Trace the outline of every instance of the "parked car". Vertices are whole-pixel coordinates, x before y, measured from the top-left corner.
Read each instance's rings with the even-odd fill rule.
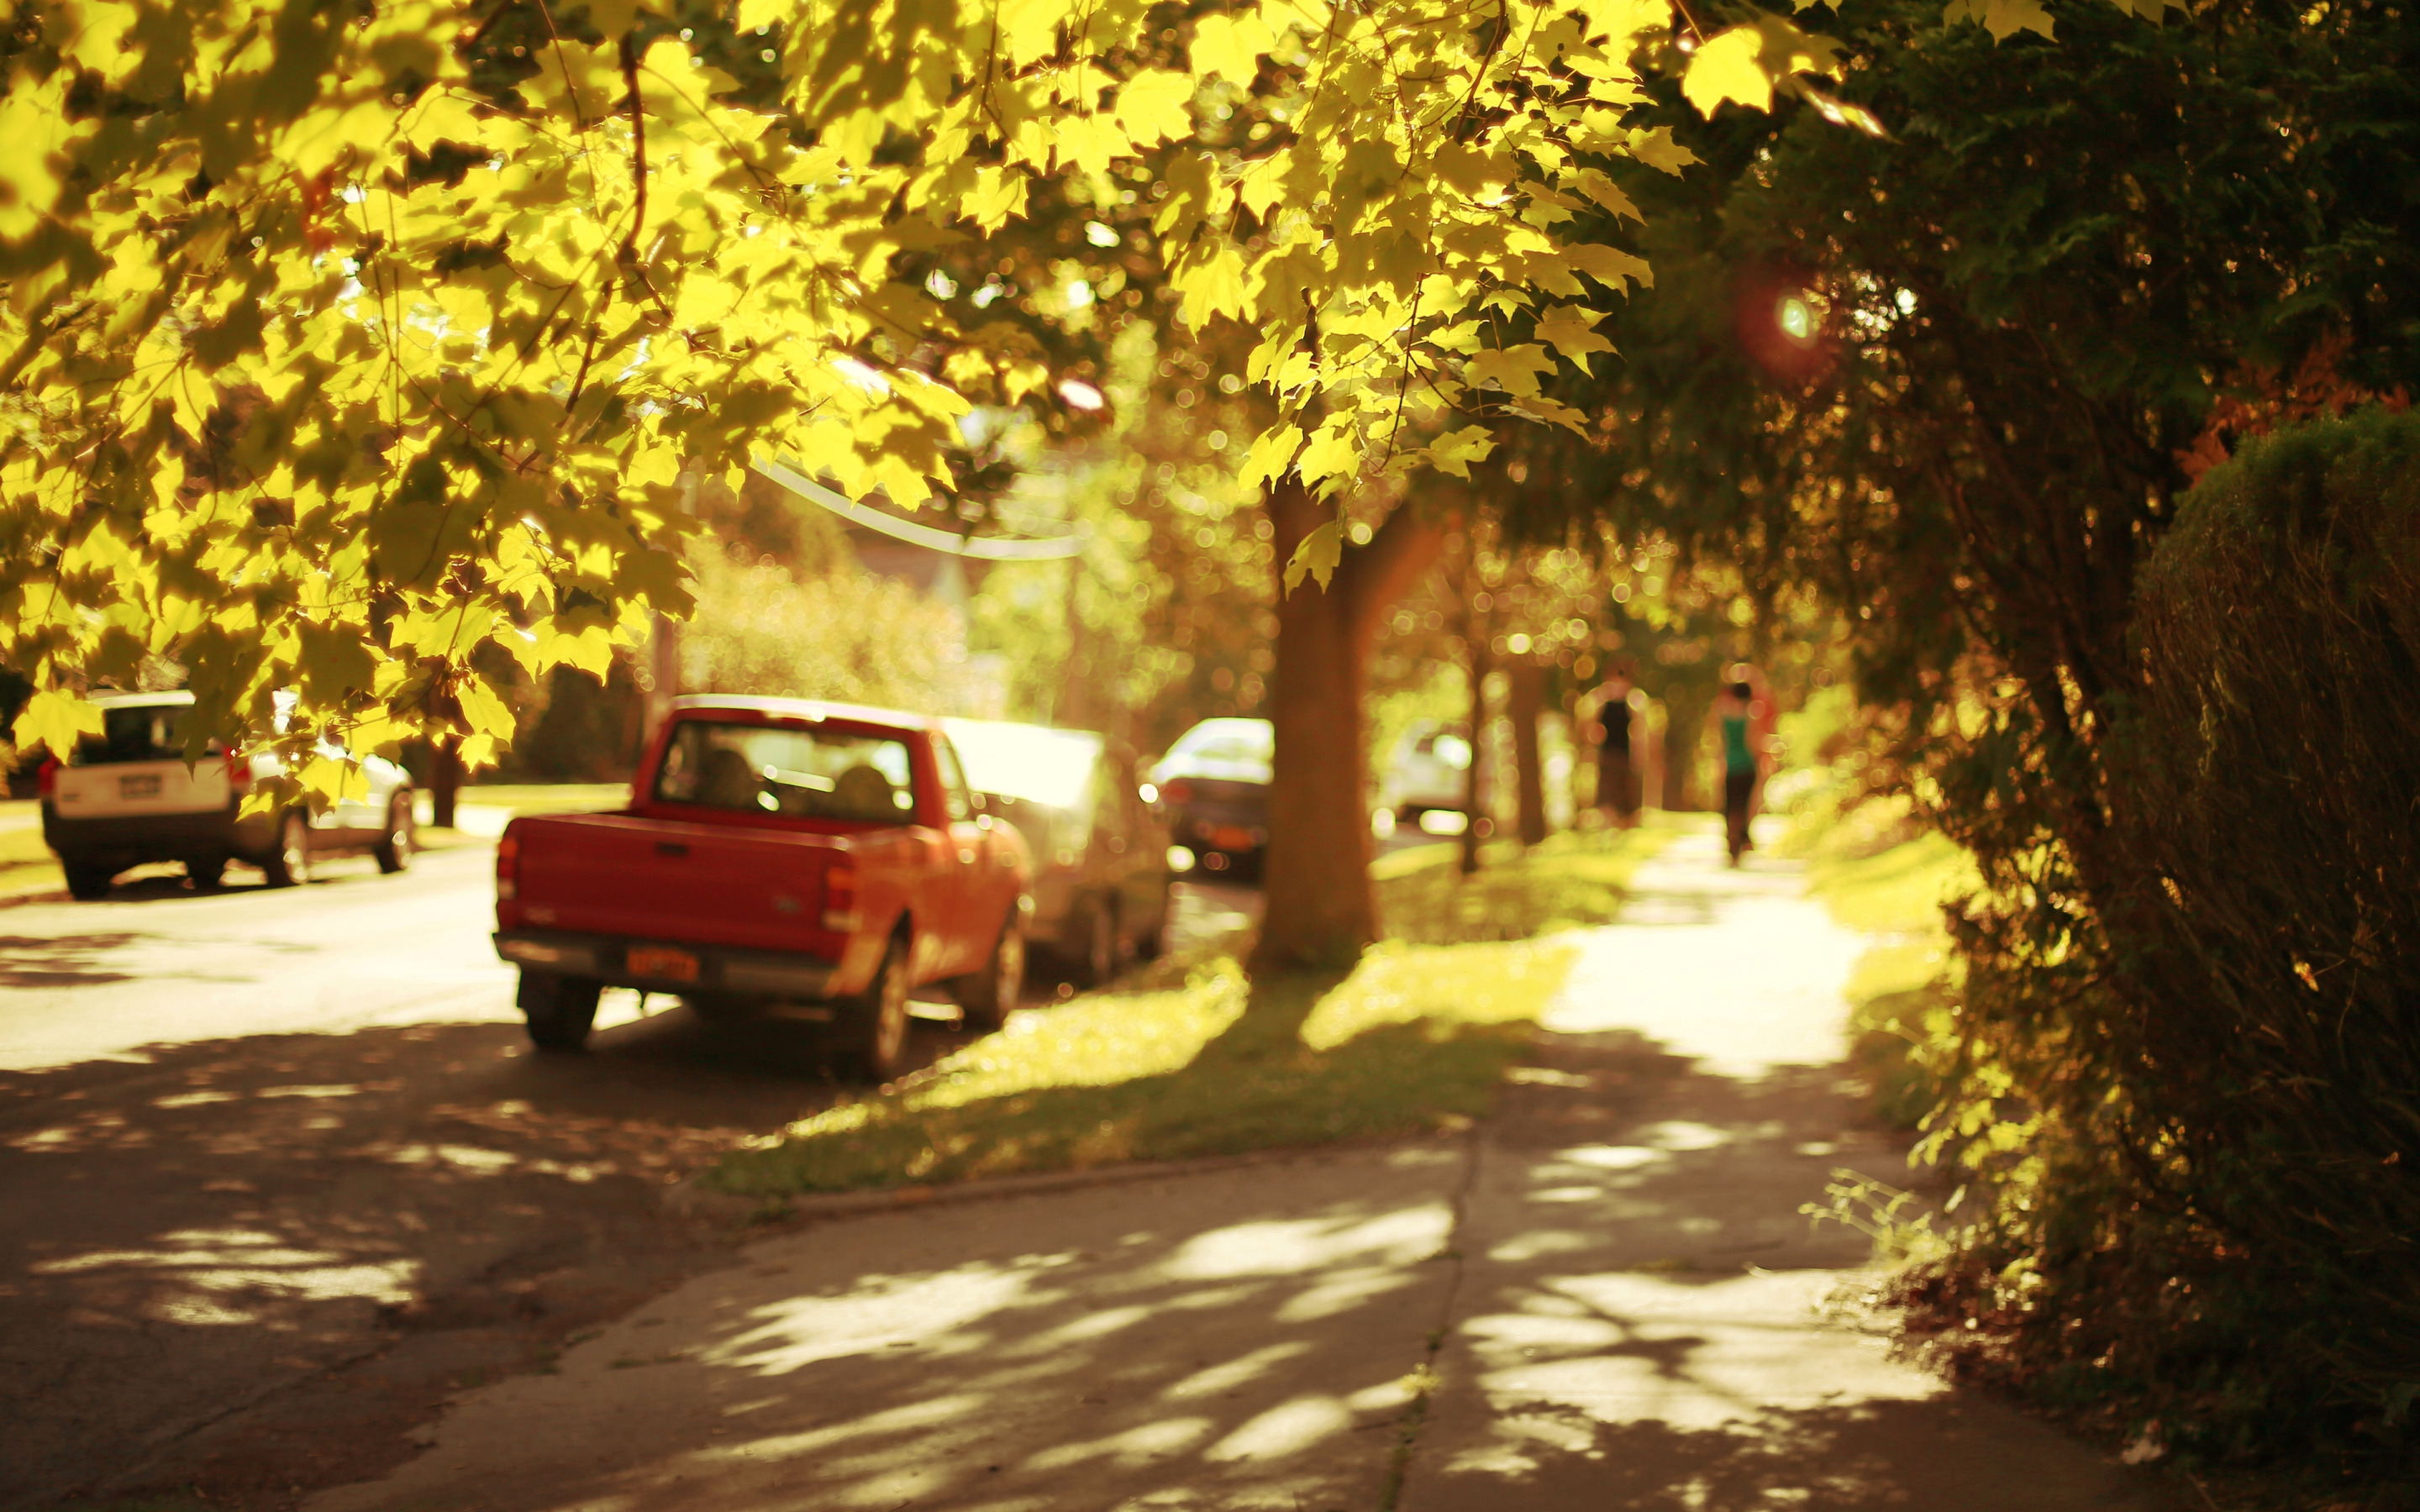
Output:
[[[991,813],[1016,826],[1033,852],[1034,871],[1031,943],[1078,970],[1088,986],[1107,982],[1127,959],[1155,957],[1161,949],[1168,915],[1168,833],[1140,796],[1133,752],[1097,733],[994,721],[947,719],[944,726],[963,761],[970,786]]]
[[[305,882],[318,856],[367,853],[389,873],[410,865],[414,842],[411,782],[402,768],[375,755],[359,758],[362,781],[316,816],[302,806],[244,814],[240,809],[256,783],[284,771],[274,753],[231,754],[214,741],[189,765],[178,724],[194,699],[189,691],[97,695],[91,701],[101,712],[103,730],[80,741],[64,765],[52,761],[41,767],[39,785],[44,839],[59,858],[70,894],[83,901],[104,897],[117,873],[142,864],[180,861],[196,886],[215,886],[230,860],[258,867],[271,886]]]
[[[975,1024],[997,1027],[1016,1003],[1023,977],[1032,872],[1027,846],[1013,827],[979,811],[939,721],[912,714],[793,700],[709,696],[677,699],[640,766],[628,808],[613,812],[516,817],[497,850],[497,951],[521,968],[518,1000],[534,1044],[547,1051],[577,1050],[586,1042],[604,986],[673,993],[705,1014],[766,1013],[827,1023],[834,1049],[863,1074],[884,1080],[903,1068],[911,991],[945,982]]]
[[[1441,720],[1414,720],[1396,743],[1381,782],[1378,803],[1402,826],[1428,828],[1427,816],[1450,817],[1451,823],[1434,825],[1438,832],[1460,833],[1468,799],[1467,784],[1472,750],[1465,726]]]
[[[1273,726],[1264,718],[1221,717],[1201,721],[1177,740],[1151,771],[1155,810],[1168,825],[1173,843],[1193,851],[1199,869],[1214,873],[1258,867],[1267,841],[1267,800],[1273,753]]]

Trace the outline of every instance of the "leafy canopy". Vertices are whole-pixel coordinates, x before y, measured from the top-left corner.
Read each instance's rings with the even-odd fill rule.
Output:
[[[1569,233],[1582,204],[1636,216],[1604,165],[1624,157],[1679,172],[1690,154],[1630,120],[1644,67],[1683,67],[1693,100],[1761,101],[1837,65],[1822,42],[1766,14],[1675,54],[1667,0],[1264,0],[1192,17],[1134,0],[754,0],[690,16],[610,0],[557,10],[538,0],[20,0],[9,14],[0,174],[0,656],[40,687],[18,735],[60,748],[94,717],[77,691],[175,663],[199,698],[190,737],[276,738],[271,693],[300,693],[292,743],[336,733],[357,751],[450,729],[476,764],[510,733],[511,712],[470,658],[492,640],[534,675],[564,664],[597,670],[655,615],[688,612],[686,488],[768,454],[910,508],[950,486],[971,396],[1032,394],[1052,376],[1005,324],[966,329],[907,269],[1023,215],[1039,180],[1085,180],[1102,202],[1120,165],[1149,165],[1160,252],[1189,327],[1231,316],[1261,332],[1248,376],[1278,394],[1283,414],[1249,451],[1247,483],[1286,475],[1339,496],[1360,478],[1429,465],[1465,477],[1503,416],[1576,425],[1541,379],[1606,352],[1600,301],[1649,276],[1634,254]],[[1331,525],[1295,567],[1332,563],[1342,544]],[[1256,123],[1244,139],[1204,129],[1240,112]],[[748,81],[706,60],[751,58]]]

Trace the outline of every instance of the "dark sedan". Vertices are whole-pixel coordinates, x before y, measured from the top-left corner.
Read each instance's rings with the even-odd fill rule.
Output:
[[[985,720],[944,720],[970,786],[992,814],[1009,822],[1024,836],[1032,853],[1034,911],[1028,929],[1030,943],[1075,970],[1089,986],[1107,982],[1129,959],[1153,957],[1161,949],[1168,916],[1168,836],[1140,795],[1133,752],[1097,733]]]
[[[1174,843],[1194,853],[1196,867],[1206,872],[1257,872],[1267,839],[1267,799],[1273,752],[1273,728],[1268,720],[1223,717],[1202,721],[1186,733],[1155,766],[1150,779],[1156,791],[1156,807],[1168,825]]]

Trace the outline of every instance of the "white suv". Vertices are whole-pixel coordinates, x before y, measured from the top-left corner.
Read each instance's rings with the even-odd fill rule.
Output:
[[[215,885],[230,859],[257,867],[273,887],[305,881],[314,856],[368,852],[386,872],[408,867],[414,839],[411,778],[397,765],[374,756],[360,759],[366,784],[314,818],[300,807],[276,813],[239,814],[256,781],[283,770],[274,754],[229,755],[213,742],[200,760],[188,765],[176,724],[194,701],[189,691],[98,695],[90,701],[102,712],[103,731],[82,739],[66,765],[46,762],[40,774],[44,840],[59,856],[70,894],[85,901],[104,896],[118,872],[149,862],[180,861],[197,886]]]

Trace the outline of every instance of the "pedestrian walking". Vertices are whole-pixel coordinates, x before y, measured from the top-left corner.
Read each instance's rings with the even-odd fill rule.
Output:
[[[1724,806],[1730,863],[1736,868],[1744,853],[1750,848],[1749,823],[1761,767],[1754,728],[1759,709],[1752,684],[1743,679],[1730,683],[1716,699],[1714,709],[1722,743],[1724,768]]]
[[[1612,825],[1625,829],[1637,825],[1640,805],[1640,789],[1636,753],[1638,705],[1644,702],[1643,695],[1630,684],[1626,666],[1618,666],[1601,690],[1598,707],[1599,733],[1597,805]]]

